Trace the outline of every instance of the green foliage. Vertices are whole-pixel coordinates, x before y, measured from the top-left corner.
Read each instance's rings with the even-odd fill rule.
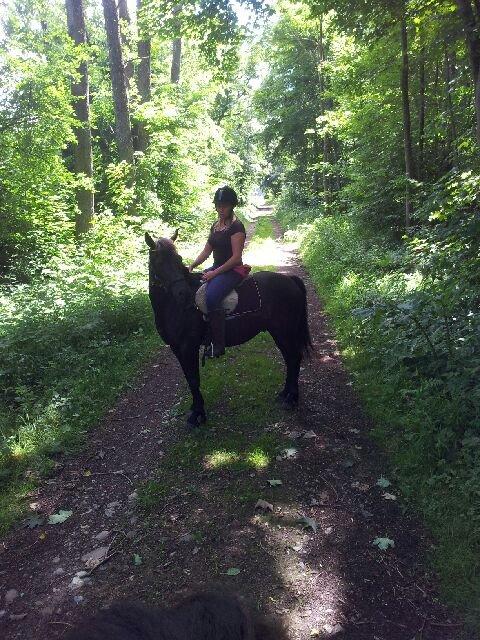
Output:
[[[88,243],[81,252],[67,252],[61,257],[53,257],[31,285],[1,288],[0,357],[0,375],[2,391],[0,397],[0,462],[2,489],[0,526],[4,530],[21,506],[19,499],[28,483],[52,465],[52,455],[60,451],[70,450],[83,440],[87,431],[99,418],[159,343],[153,324],[147,294],[146,250],[142,237],[127,230],[123,223],[108,215],[98,218]]]
[[[227,80],[239,62],[238,49],[244,35],[238,24],[237,12],[231,0],[185,0],[180,3],[175,0],[144,0],[142,13],[140,18],[145,28],[151,33],[160,32],[163,38],[171,40],[175,38],[184,38],[197,41],[199,50],[208,65],[214,72],[216,79]],[[256,13],[268,13],[268,8],[259,0],[239,0],[239,4],[250,9],[252,20]]]
[[[422,215],[438,220],[439,211],[445,211],[445,219],[419,231],[402,249],[379,236],[373,236],[354,216],[320,217],[300,230],[304,260],[326,305],[342,347],[345,361],[375,423],[374,433],[391,455],[393,466],[405,498],[423,513],[437,540],[433,558],[441,577],[444,591],[450,600],[474,616],[478,613],[472,603],[480,592],[478,554],[480,542],[479,477],[479,435],[480,396],[478,388],[478,373],[480,369],[480,315],[478,311],[479,246],[477,188],[478,176],[453,174],[438,184],[424,204]],[[284,208],[280,214],[294,225],[297,213]]]
[[[5,79],[2,88],[2,105],[0,109],[0,140],[2,151],[0,159],[0,217],[2,221],[0,229],[0,275],[13,270],[22,280],[32,275],[32,264],[56,252],[56,245],[65,241],[72,232],[74,180],[62,160],[62,151],[73,139],[73,120],[70,102],[70,79],[77,64],[65,38],[53,27],[52,32],[43,36],[22,29],[11,36],[11,51],[0,49],[0,71]],[[56,15],[47,15],[56,26]]]

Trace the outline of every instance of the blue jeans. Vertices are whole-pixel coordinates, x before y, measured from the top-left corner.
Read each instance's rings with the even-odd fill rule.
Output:
[[[243,279],[241,275],[232,270],[219,274],[207,283],[206,300],[207,308],[209,312],[213,311],[219,308],[221,302],[226,295],[234,289],[237,284]]]

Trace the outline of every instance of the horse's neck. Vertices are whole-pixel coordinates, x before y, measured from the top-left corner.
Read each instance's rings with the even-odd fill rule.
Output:
[[[202,282],[201,277],[202,279],[202,274],[196,273],[194,274],[188,274],[188,278],[187,280],[189,285],[195,293],[203,283]]]

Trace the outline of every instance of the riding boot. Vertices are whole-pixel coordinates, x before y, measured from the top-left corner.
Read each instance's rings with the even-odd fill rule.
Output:
[[[212,338],[212,343],[205,350],[205,357],[211,358],[215,358],[219,357],[225,353],[225,311],[222,309],[218,309],[209,313],[208,317],[209,319]]]

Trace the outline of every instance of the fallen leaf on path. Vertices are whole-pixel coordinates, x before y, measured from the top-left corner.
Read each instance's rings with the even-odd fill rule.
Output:
[[[387,492],[383,494],[383,498],[386,500],[393,500],[393,501],[397,499],[397,496],[393,494]]]
[[[306,516],[302,516],[302,518],[300,518],[298,522],[303,525],[304,528],[308,528],[312,529],[312,531],[316,533],[318,527],[317,522],[313,519]]]
[[[73,512],[68,510],[60,510],[57,514],[53,514],[49,516],[48,521],[49,524],[60,524],[64,522],[71,516],[72,516]]]
[[[25,526],[31,529],[35,528],[35,527],[43,525],[45,523],[45,519],[35,515],[25,520]]]
[[[394,541],[388,538],[376,538],[373,542],[372,544],[376,546],[381,550],[384,551],[391,547],[393,548],[395,545]]]
[[[274,508],[272,504],[262,499],[259,499],[255,505],[255,509],[261,509],[267,511],[273,511]]]
[[[303,436],[304,439],[309,439],[316,438],[317,436],[317,435],[314,431],[310,430],[306,432],[305,432]]]
[[[279,455],[277,456],[277,460],[289,459],[294,458],[296,457],[298,452],[296,448],[285,448],[285,449],[281,451]]]
[[[363,482],[356,481],[351,484],[352,488],[355,488],[363,492],[365,492],[369,490],[370,489],[370,485],[366,483],[361,483]]]
[[[238,568],[229,568],[226,573],[226,575],[231,576],[235,576],[239,574],[240,573],[240,569]]]
[[[391,485],[391,482],[387,479],[382,476],[378,479],[378,480],[376,484],[382,488],[386,489],[387,488]]]
[[[270,479],[266,481],[273,487],[278,486],[279,486],[283,484],[281,480],[277,479]]]
[[[17,590],[15,589],[11,589],[6,592],[5,597],[5,601],[7,605],[11,604],[18,596],[19,595]]]
[[[109,546],[103,546],[95,549],[83,555],[81,559],[85,563],[88,568],[93,568],[97,566],[104,560],[107,555],[109,550]]]
[[[134,554],[133,557],[133,563],[135,566],[139,566],[141,565],[143,561],[141,556],[137,554]]]
[[[83,475],[85,477],[89,477],[93,474],[92,473],[89,469],[85,469],[87,470],[84,470]]]

